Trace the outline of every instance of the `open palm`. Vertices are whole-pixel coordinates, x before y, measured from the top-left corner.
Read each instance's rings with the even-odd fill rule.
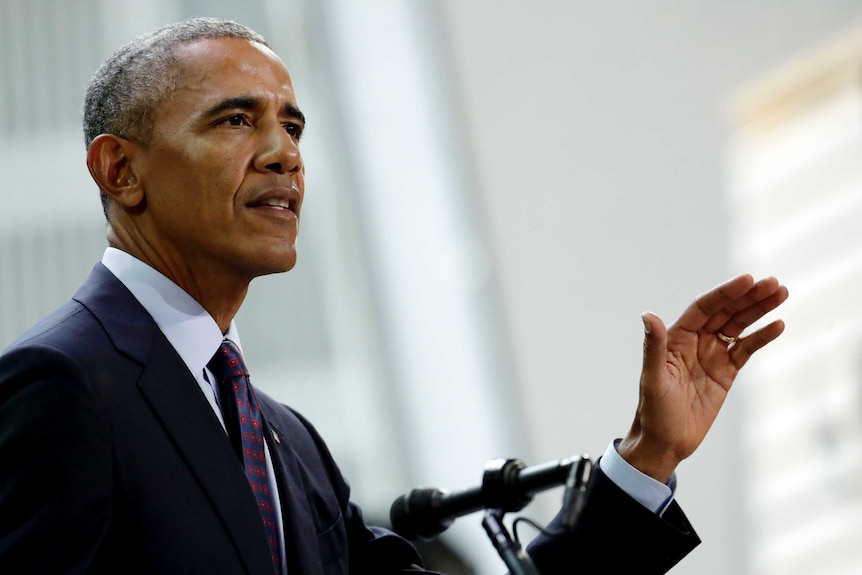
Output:
[[[680,461],[689,456],[699,446],[715,419],[739,371],[755,352],[777,338],[784,331],[784,322],[776,320],[742,338],[743,331],[787,300],[788,290],[774,278],[766,278],[756,282],[749,274],[736,277],[697,297],[673,325],[667,328],[655,314],[645,312],[643,319],[646,330],[638,409],[630,432],[618,447],[620,455],[639,470],[663,482],[667,481]]]

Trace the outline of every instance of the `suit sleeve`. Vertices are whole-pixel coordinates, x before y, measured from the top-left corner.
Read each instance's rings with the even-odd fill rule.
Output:
[[[656,515],[629,496],[596,467],[590,485],[585,506],[573,530],[562,530],[559,515],[548,526],[556,535],[540,535],[528,545],[527,551],[543,575],[552,575],[576,572],[579,561],[592,563],[598,560],[603,571],[610,573],[637,573],[643,575],[660,575],[667,572],[701,542],[679,506],[674,501],[661,517]]]
[[[98,547],[106,533],[111,493],[111,451],[107,421],[100,414],[99,403],[79,366],[65,354],[48,347],[31,345],[13,349],[0,357],[0,571],[5,572],[11,567],[34,573],[86,573],[91,569]]]

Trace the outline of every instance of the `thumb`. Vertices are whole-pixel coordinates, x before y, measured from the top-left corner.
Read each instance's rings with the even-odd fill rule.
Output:
[[[667,347],[667,330],[661,319],[651,312],[646,312],[641,315],[644,326],[643,360],[642,371],[642,381],[656,381],[665,368]]]

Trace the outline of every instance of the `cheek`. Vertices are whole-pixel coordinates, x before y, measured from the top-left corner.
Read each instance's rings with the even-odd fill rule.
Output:
[[[242,185],[246,172],[243,151],[238,147],[223,146],[216,148],[203,146],[192,151],[186,158],[185,163],[188,169],[187,177],[193,177],[197,183],[197,187],[213,200],[220,198],[224,199],[225,195],[235,195]]]
[[[166,165],[161,181],[165,189],[170,191],[166,201],[188,213],[194,213],[206,219],[220,219],[220,214],[236,209],[237,193],[243,183],[243,172],[233,165],[230,158],[215,158],[210,155],[202,157],[186,156],[180,158],[174,157],[173,161]]]
[[[160,146],[152,148],[146,165],[148,180],[149,195],[159,211],[177,212],[166,216],[172,219],[179,217],[193,218],[198,224],[223,226],[227,221],[236,216],[241,200],[239,192],[242,188],[246,172],[242,145],[220,141],[217,145],[209,141],[191,138],[164,137]]]

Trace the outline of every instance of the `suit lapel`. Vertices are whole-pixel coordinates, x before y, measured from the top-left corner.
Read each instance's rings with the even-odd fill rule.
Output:
[[[186,367],[166,340],[162,336],[153,344],[152,357],[139,382],[139,387],[166,430],[171,436],[235,542],[237,550],[251,573],[272,572],[272,565],[266,535],[257,505],[244,473],[225,433]]]
[[[243,471],[224,431],[186,366],[146,311],[123,285],[102,264],[97,264],[90,277],[74,298],[90,309],[103,325],[117,349],[144,366],[138,386],[147,402],[167,433],[172,437],[180,453],[221,519],[249,573],[268,573],[273,571],[266,535],[255,500]]]
[[[290,448],[290,437],[271,423],[277,419],[277,415],[270,410],[269,402],[259,401],[260,407],[269,432],[264,434],[273,461],[282,512],[287,547],[286,551],[289,573],[301,573],[305,575],[315,575],[322,574],[322,565],[318,546],[315,538],[316,530],[310,511],[298,466],[295,451]],[[279,438],[278,442],[274,441],[273,431]]]

